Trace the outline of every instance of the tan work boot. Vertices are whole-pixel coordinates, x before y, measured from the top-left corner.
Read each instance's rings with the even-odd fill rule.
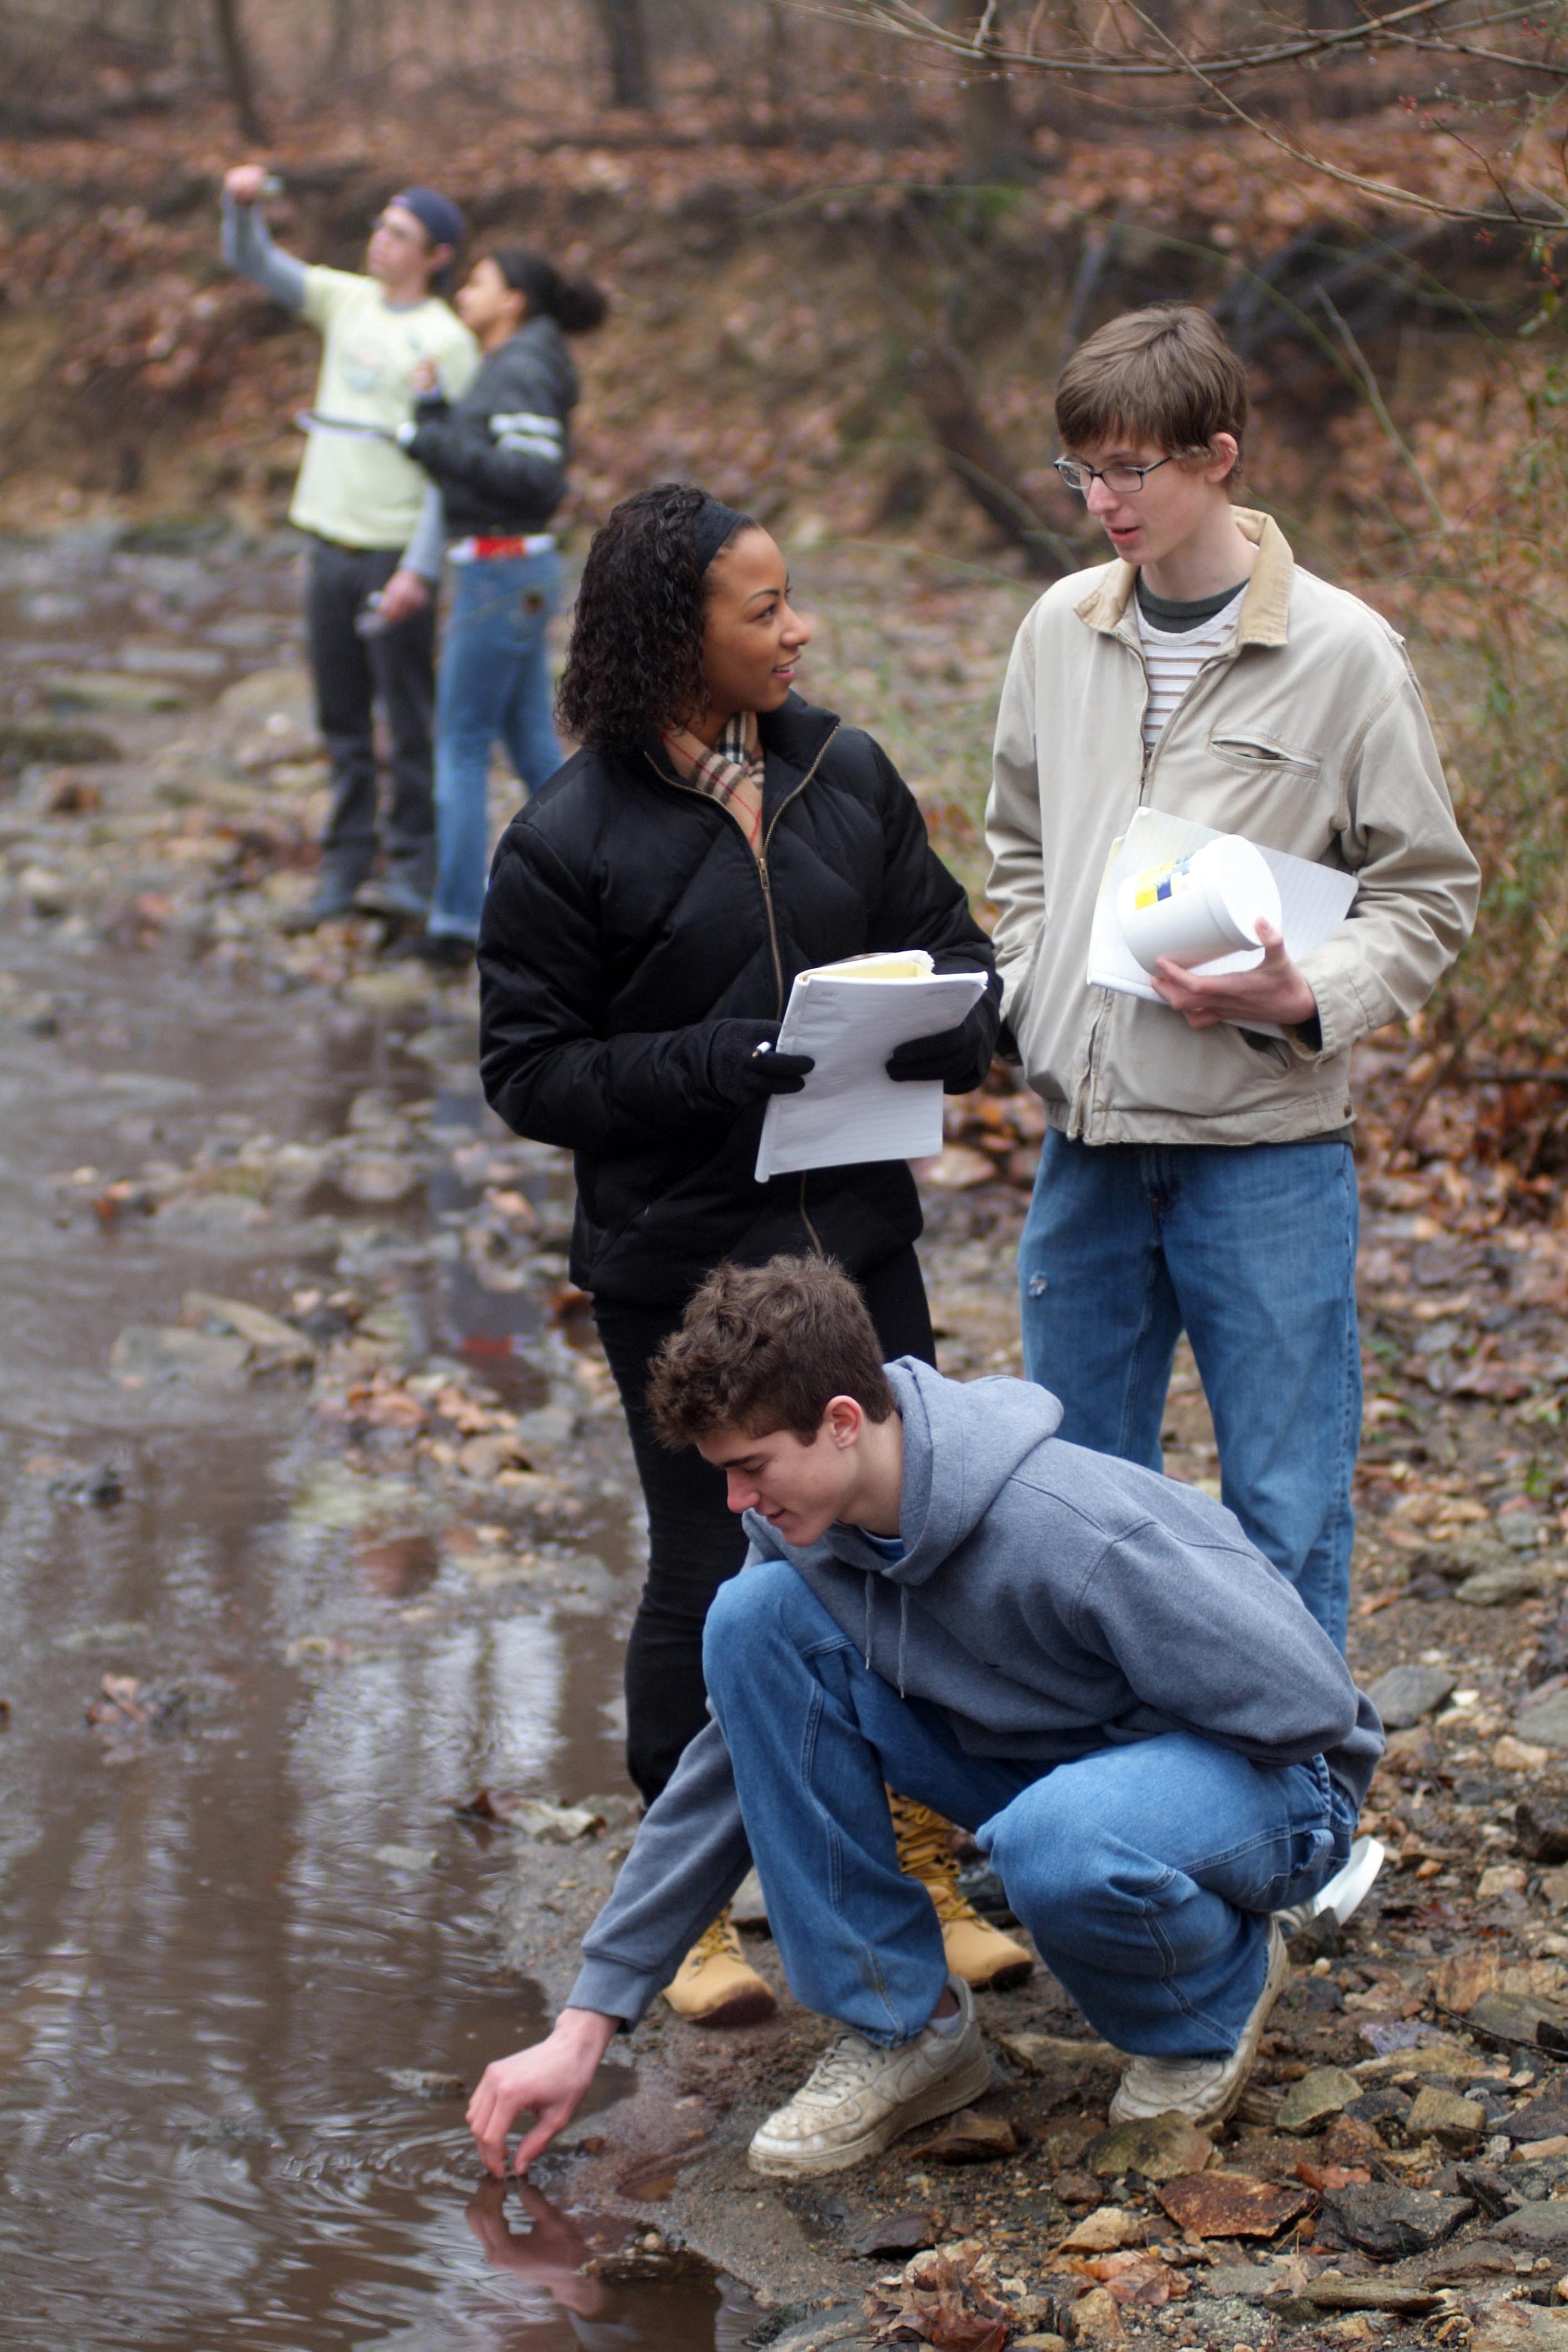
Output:
[[[726,1906],[688,1954],[662,1996],[678,2015],[695,2024],[710,2027],[738,2027],[758,2023],[774,2015],[777,2003],[768,1984],[747,1962]]]
[[[958,1890],[958,1864],[950,1850],[948,1824],[931,1810],[889,1790],[889,1797],[900,1866],[905,1874],[922,1883],[931,1896],[940,1921],[948,1970],[973,1990],[1003,1990],[1020,1984],[1030,1975],[1035,1962],[1027,1948],[983,1920]]]

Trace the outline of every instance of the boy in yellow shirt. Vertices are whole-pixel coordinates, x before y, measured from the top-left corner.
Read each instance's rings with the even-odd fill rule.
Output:
[[[465,390],[479,358],[472,338],[437,291],[465,230],[458,208],[432,190],[414,188],[393,199],[374,226],[363,275],[303,264],[271,243],[258,209],[267,180],[262,165],[234,168],[224,180],[225,258],[322,333],[324,349],[303,462],[289,518],[310,539],[305,616],[320,727],[331,762],[333,793],[316,894],[292,920],[302,929],[347,913],[371,876],[378,853],[378,783],[373,714],[379,700],[388,721],[391,752],[382,906],[414,921],[424,919],[435,872],[432,724],[435,688],[435,591],[444,550],[439,499],[395,437],[414,409],[414,372],[429,361],[450,399]]]

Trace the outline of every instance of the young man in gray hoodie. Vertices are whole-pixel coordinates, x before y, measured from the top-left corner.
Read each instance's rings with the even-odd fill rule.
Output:
[[[649,1409],[662,1437],[722,1467],[752,1543],[748,1565],[714,1600],[703,1654],[712,1717],[646,1817],[610,1899],[589,1931],[571,2000],[545,2042],[487,2068],[468,2116],[489,2169],[504,2173],[508,2131],[524,2108],[536,2118],[516,2154],[520,2172],[571,2118],[614,2034],[635,2022],[754,1859],[791,1990],[842,2028],[802,2090],[754,2134],[752,2168],[787,2177],[837,2170],[984,2093],[990,2071],[967,1987],[946,1974],[940,1929],[925,1890],[900,1874],[885,1789],[907,1793],[974,1832],[1043,1957],[1095,2028],[1130,2057],[1110,2113],[1121,2121],[1177,2110],[1204,2124],[1220,2120],[1238,2100],[1289,1965],[1276,1913],[1313,1897],[1343,1865],[1384,1738],[1331,1641],[1225,1507],[1192,1488],[1057,1438],[1061,1406],[1041,1387],[1004,1378],[958,1384],[910,1358],[884,1367],[859,1293],[829,1260],[778,1257],[762,1268],[719,1267],[655,1362]]]

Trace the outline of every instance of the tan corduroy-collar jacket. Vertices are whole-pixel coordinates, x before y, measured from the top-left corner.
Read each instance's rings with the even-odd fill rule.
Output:
[[[1457,825],[1432,730],[1401,638],[1363,602],[1300,569],[1271,518],[1238,508],[1237,524],[1259,547],[1233,641],[1209,656],[1146,758],[1141,729],[1148,688],[1132,597],[1135,568],[1119,560],[1060,581],[1039,600],[1019,628],[1003,689],[986,822],[1005,1013],[1052,1124],[1089,1142],[1285,1142],[1342,1128],[1351,1117],[1350,1055],[1358,1037],[1421,1006],[1467,938],[1477,906],[1479,871]],[[1359,891],[1340,929],[1299,961],[1317,1000],[1322,1041],[1249,1039],[1227,1024],[1195,1032],[1172,1009],[1087,984],[1092,908],[1111,846],[1141,803],[1354,873]]]

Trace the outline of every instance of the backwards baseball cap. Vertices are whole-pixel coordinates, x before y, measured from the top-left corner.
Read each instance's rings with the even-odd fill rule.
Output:
[[[413,214],[419,221],[435,245],[447,245],[455,248],[460,245],[466,233],[466,222],[458,207],[447,198],[428,188],[418,186],[399,193],[390,199],[391,203]]]

